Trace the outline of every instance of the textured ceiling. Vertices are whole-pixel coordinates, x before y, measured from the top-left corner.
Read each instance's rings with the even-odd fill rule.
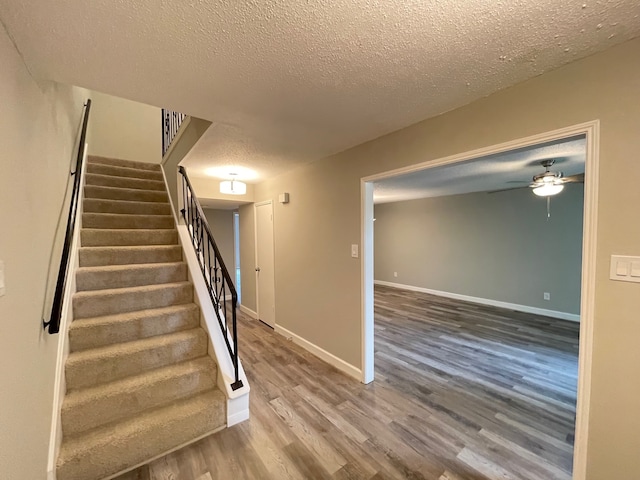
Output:
[[[415,199],[514,188],[529,185],[533,176],[545,171],[540,162],[546,159],[556,159],[551,171],[561,171],[566,176],[583,173],[586,153],[586,141],[583,137],[552,142],[482,157],[468,161],[397,176],[374,183],[374,203],[385,203]]]
[[[506,2],[483,0],[353,0],[317,1],[165,0],[46,0],[42,1],[0,0],[0,16],[33,74],[197,116],[218,124],[202,141],[211,150],[194,155],[187,166],[197,170],[216,163],[251,165],[264,176],[285,170],[299,162],[314,160],[459,106],[640,34],[640,14],[637,0],[514,0]]]

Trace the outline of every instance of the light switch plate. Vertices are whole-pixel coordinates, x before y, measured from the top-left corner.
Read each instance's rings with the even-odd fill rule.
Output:
[[[621,277],[626,277],[629,273],[629,262],[627,261],[621,260],[617,260],[616,263],[616,276],[618,277],[623,276]]]
[[[0,296],[4,296],[6,291],[5,290],[5,281],[4,266],[4,262],[0,260]]]
[[[612,255],[610,265],[610,279],[620,281],[640,283],[640,257],[630,256]]]
[[[351,247],[351,256],[354,258],[358,258],[359,256],[358,248],[358,244],[352,244]]]

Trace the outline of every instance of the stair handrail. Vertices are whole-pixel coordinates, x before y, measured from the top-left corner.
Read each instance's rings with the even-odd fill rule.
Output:
[[[88,122],[91,105],[91,99],[88,99],[84,105],[84,113],[82,126],[77,155],[75,170],[70,172],[70,176],[74,176],[74,181],[73,185],[61,259],[57,277],[56,286],[52,304],[51,312],[48,322],[43,318],[43,329],[48,330],[48,334],[56,334],[59,332],[62,313],[63,301],[64,294],[68,272],[71,246],[74,233],[77,214],[78,199],[81,182],[83,160],[85,152],[85,146]]]
[[[179,166],[178,170],[182,177],[183,206],[180,211],[187,227],[208,291],[212,303],[234,368],[235,380],[231,385],[232,390],[236,390],[242,387],[243,383],[239,376],[237,325],[236,311],[237,307],[237,292],[209,226],[203,211],[184,167]],[[229,317],[227,306],[229,293],[231,297],[231,308]]]

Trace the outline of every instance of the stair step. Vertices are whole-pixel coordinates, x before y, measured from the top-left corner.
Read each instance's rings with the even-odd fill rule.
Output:
[[[143,169],[120,166],[110,165],[88,162],[87,165],[86,172],[94,174],[107,175],[118,177],[126,177],[150,180],[163,181],[165,180],[161,171]]]
[[[143,162],[111,158],[108,157],[94,156],[93,155],[88,157],[87,164],[92,164],[109,165],[113,166],[137,169],[144,170],[157,171],[161,171],[161,166],[158,164]]]
[[[76,352],[69,354],[65,368],[67,393],[79,389],[91,387],[110,382],[164,366],[197,358],[206,355],[208,344],[207,336],[202,327],[192,329],[131,342],[116,344],[103,347]]]
[[[187,264],[183,261],[173,263],[117,265],[90,267],[81,267],[77,269],[76,280],[77,291],[93,291],[107,289],[125,288],[146,285],[181,282],[187,280]]]
[[[144,190],[165,190],[165,185],[163,181],[139,179],[126,177],[116,177],[108,175],[95,174],[87,173],[85,177],[85,185],[100,186],[105,186]]]
[[[225,428],[226,402],[223,393],[216,389],[154,410],[135,418],[96,429],[63,442],[57,464],[57,480],[99,479],[107,477],[131,468],[205,435]]]
[[[168,229],[121,229],[117,230],[105,229],[91,229],[83,228],[81,231],[81,246],[130,246],[153,245],[174,245],[178,244],[178,234],[176,228]]]
[[[217,366],[210,357],[205,356],[198,359],[172,365],[91,388],[74,391],[66,396],[61,410],[63,435],[67,438],[92,429],[139,414],[141,412],[216,388]]]
[[[115,229],[169,229],[175,227],[174,218],[172,215],[145,215],[123,214],[101,213],[83,213],[82,218],[83,227],[88,228]]]
[[[182,248],[178,245],[146,245],[142,246],[117,246],[95,247],[81,247],[79,250],[79,263],[80,267],[84,267],[133,264],[162,263],[178,262],[182,260]]]
[[[89,185],[85,185],[84,192],[85,199],[95,198],[96,199],[105,199],[131,201],[150,202],[157,202],[164,203],[168,202],[168,197],[166,191],[152,190],[143,190],[128,188]]]
[[[74,352],[153,337],[198,327],[200,322],[200,309],[193,303],[150,309],[119,314],[79,319],[74,319],[69,328],[69,344],[70,352]]]
[[[114,200],[103,199],[85,198],[83,204],[83,213],[101,213],[124,214],[164,215],[172,215],[171,208],[169,203]]]
[[[193,291],[191,282],[175,283],[103,290],[79,292],[73,295],[73,310],[75,319],[96,317],[149,309],[160,308],[168,306],[189,303],[193,302]]]

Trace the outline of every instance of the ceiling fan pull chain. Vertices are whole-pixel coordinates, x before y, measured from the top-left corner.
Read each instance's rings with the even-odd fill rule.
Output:
[[[549,196],[547,196],[547,221],[549,220],[550,216],[550,203],[551,197]]]

